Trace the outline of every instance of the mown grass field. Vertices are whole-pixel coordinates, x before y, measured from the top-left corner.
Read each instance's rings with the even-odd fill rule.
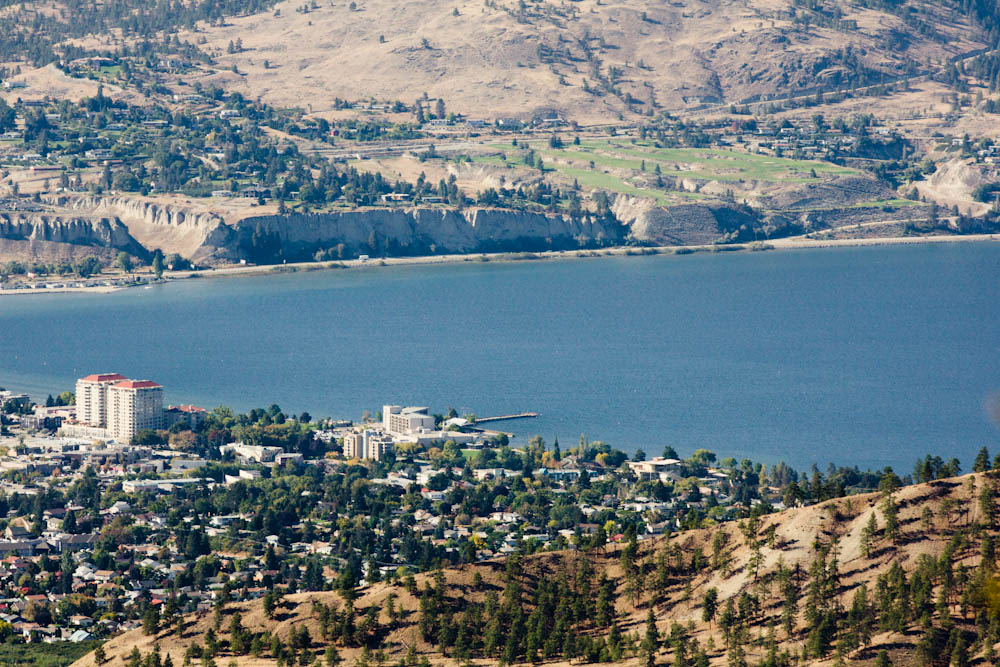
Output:
[[[474,162],[494,165],[521,164],[522,157],[529,149],[542,160],[546,170],[551,170],[588,188],[598,188],[631,196],[651,198],[661,205],[705,198],[701,193],[686,191],[668,191],[648,187],[647,183],[656,176],[657,170],[665,178],[732,183],[738,191],[739,186],[753,187],[753,183],[784,183],[797,184],[815,182],[838,175],[857,174],[856,170],[816,160],[798,160],[717,148],[658,148],[651,142],[609,138],[583,141],[579,144],[566,143],[561,147],[551,148],[546,140],[515,145],[495,143],[489,147],[503,153],[471,157]]]

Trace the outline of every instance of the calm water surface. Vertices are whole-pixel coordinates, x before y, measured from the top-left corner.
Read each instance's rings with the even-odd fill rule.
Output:
[[[542,418],[506,423],[521,442],[535,433],[573,445],[581,435],[657,455],[667,443],[683,454],[704,446],[720,454],[771,462],[785,460],[799,468],[831,462],[912,470],[913,460],[927,452],[960,458],[968,469],[979,446],[1000,450],[1000,430],[987,418],[986,399],[1000,387],[1000,244],[962,244],[733,254],[609,258],[513,264],[481,263],[302,273],[252,278],[191,281],[107,295],[15,296],[0,299],[0,385],[41,396],[72,388],[75,378],[92,372],[115,371],[164,383],[169,403],[225,404],[241,410],[276,402],[289,411],[354,418],[389,401],[488,415],[533,410]]]

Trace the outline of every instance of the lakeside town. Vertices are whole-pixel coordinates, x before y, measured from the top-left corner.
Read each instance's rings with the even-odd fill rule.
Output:
[[[581,440],[570,448],[536,438],[517,444],[490,419],[530,418],[531,413],[479,419],[475,415],[433,414],[425,407],[388,405],[356,422],[287,414],[276,405],[239,415],[224,406],[211,410],[191,405],[165,405],[163,385],[106,372],[79,378],[74,389],[36,403],[29,395],[0,391],[0,531],[0,626],[9,640],[30,642],[81,641],[106,638],[129,629],[167,627],[185,612],[208,612],[221,602],[261,598],[278,585],[288,592],[358,586],[447,565],[552,549],[573,549],[654,536],[782,508],[876,487],[882,474],[835,467],[803,476],[783,464],[766,468],[747,460],[721,459],[703,448],[682,459],[672,447],[658,446],[656,458],[639,451],[630,456],[604,443]],[[957,472],[959,463],[928,459],[930,476]]]

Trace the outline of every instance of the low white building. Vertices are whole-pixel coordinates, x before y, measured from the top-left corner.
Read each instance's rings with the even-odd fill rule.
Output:
[[[630,461],[626,463],[632,471],[642,480],[663,480],[673,474],[677,474],[681,461],[677,459],[658,457],[653,459],[642,461]]]
[[[428,407],[406,407],[395,405],[384,405],[382,414],[384,431],[390,435],[399,436],[405,436],[423,431],[434,431],[436,424],[434,416],[428,414]]]
[[[226,474],[224,477],[224,482],[226,486],[234,484],[241,481],[251,481],[263,478],[260,470],[240,470],[237,475]]]
[[[250,445],[240,442],[234,442],[220,447],[220,452],[224,455],[231,452],[241,459],[258,463],[269,463],[274,462],[279,455],[285,453],[281,447],[274,447],[258,445]]]

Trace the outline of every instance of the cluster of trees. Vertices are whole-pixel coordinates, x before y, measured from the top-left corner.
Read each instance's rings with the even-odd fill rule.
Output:
[[[345,139],[364,142],[382,140],[398,141],[419,138],[425,135],[418,130],[419,125],[412,125],[408,123],[390,123],[385,121],[346,119],[336,123],[336,128],[333,132],[334,136],[338,136]]]
[[[75,275],[85,278],[101,272],[106,264],[94,256],[87,256],[77,260],[64,260],[54,263],[35,262],[28,264],[13,260],[0,264],[0,280],[13,275],[24,275],[30,272],[39,275],[57,275],[64,276]]]
[[[325,162],[316,166],[318,173],[314,177],[313,170],[307,164],[297,162],[277,191],[279,198],[290,198],[294,192],[298,192],[299,199],[305,203],[315,205],[333,202],[343,197],[346,202],[356,206],[371,206],[379,203],[381,195],[393,192],[415,195],[428,193],[431,188],[422,182],[418,182],[417,186],[404,181],[391,181],[383,177],[380,172],[373,173],[359,170],[347,166],[336,168]]]
[[[93,34],[103,34],[114,29],[120,31],[126,43],[142,42],[160,53],[197,50],[191,44],[180,42],[175,33],[184,29],[193,29],[198,22],[221,23],[225,17],[256,13],[269,9],[274,3],[268,0],[204,0],[194,3],[149,3],[133,0],[97,5],[79,0],[67,0],[56,12],[42,12],[28,6],[5,11],[0,19],[0,30],[6,37],[0,47],[0,55],[5,62],[26,60],[36,67],[63,60],[68,61],[88,56],[111,55],[106,51],[79,47],[79,41]],[[0,6],[6,7],[17,4],[5,0]]]
[[[75,405],[75,396],[73,392],[65,391],[59,394],[58,396],[54,397],[50,394],[46,397],[45,406],[47,407]]]
[[[620,615],[616,610],[616,583],[603,573],[599,575],[588,553],[562,558],[546,576],[533,576],[525,572],[523,560],[517,556],[508,557],[502,579],[503,588],[499,593],[476,578],[472,589],[485,594],[474,600],[453,593],[439,572],[417,594],[420,600],[417,627],[421,637],[447,655],[462,661],[477,658],[495,659],[501,664],[557,659],[587,662],[615,662],[643,651],[656,651],[660,640],[655,630],[644,639],[623,632],[619,626]]]
[[[0,98],[0,133],[6,132],[12,130],[16,127],[16,113],[15,109],[9,106],[3,98]]]

